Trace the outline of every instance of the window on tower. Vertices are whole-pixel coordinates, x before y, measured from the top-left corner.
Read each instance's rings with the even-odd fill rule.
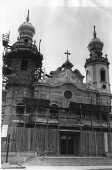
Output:
[[[27,70],[28,62],[27,60],[22,60],[21,65],[21,70],[26,71]]]
[[[87,70],[86,75],[86,81],[89,82],[91,81],[91,75],[89,70]]]
[[[105,82],[106,81],[105,70],[103,69],[101,69],[100,74],[101,78],[101,82]]]

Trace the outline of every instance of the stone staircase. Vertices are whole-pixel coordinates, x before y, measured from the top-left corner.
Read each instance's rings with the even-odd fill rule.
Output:
[[[25,165],[28,166],[37,166],[35,165],[40,166],[112,166],[112,158],[102,157],[59,157],[44,156],[40,157],[37,157],[27,160],[23,163],[24,167]]]

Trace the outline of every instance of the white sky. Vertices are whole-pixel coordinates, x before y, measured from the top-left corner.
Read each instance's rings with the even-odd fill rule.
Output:
[[[89,43],[93,36],[93,25],[96,25],[97,36],[104,42],[104,50],[103,48],[104,55],[108,53],[108,58],[110,62],[110,82],[112,85],[112,1],[108,0],[48,0],[0,0],[0,20],[1,24],[0,29],[1,34],[6,33],[10,30],[11,31],[10,38],[10,45],[16,41],[18,34],[17,30],[20,24],[24,22],[27,14],[27,10],[30,9],[30,21],[34,26],[36,30],[36,34],[34,38],[37,42],[37,46],[40,38],[42,39],[41,46],[41,51],[44,56],[44,60],[43,63],[46,71],[48,72],[55,69],[60,66],[64,62],[66,58],[64,52],[68,49],[72,53],[69,59],[73,64],[75,68],[80,70],[83,75],[85,75],[85,71],[84,66],[86,58],[89,56],[89,52],[87,48],[88,43]],[[3,49],[0,45],[1,52]]]

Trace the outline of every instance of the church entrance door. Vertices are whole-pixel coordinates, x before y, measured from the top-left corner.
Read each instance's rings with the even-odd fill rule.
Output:
[[[79,147],[80,141],[79,143],[80,137],[80,133],[76,132],[64,132],[66,131],[60,133],[60,153],[64,155],[76,155],[76,157],[79,153]]]

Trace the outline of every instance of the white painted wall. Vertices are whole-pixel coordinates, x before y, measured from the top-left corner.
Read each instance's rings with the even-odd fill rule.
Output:
[[[103,91],[101,92],[106,92],[110,93],[110,86],[109,73],[109,69],[107,65],[99,63],[94,64],[96,65],[88,65],[86,69],[86,73],[88,69],[89,73],[90,71],[90,75],[86,77],[86,82],[91,84],[91,87],[95,87],[93,88],[100,90],[100,92]],[[100,71],[102,68],[105,70],[106,74],[106,82],[104,84],[106,85],[106,89],[104,89],[102,88],[103,82],[101,82]]]

